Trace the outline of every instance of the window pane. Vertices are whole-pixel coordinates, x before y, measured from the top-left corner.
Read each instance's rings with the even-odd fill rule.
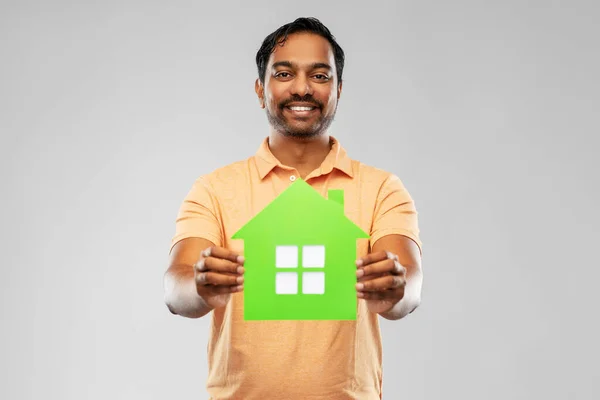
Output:
[[[276,274],[276,294],[298,294],[298,274],[293,272],[280,272]]]
[[[303,267],[312,268],[323,268],[325,263],[325,246],[321,245],[311,245],[309,246],[303,246],[302,261]]]
[[[288,245],[284,246],[276,246],[276,268],[294,268],[298,267],[298,246],[291,246]]]
[[[325,272],[305,272],[302,276],[302,290],[303,294],[324,294],[325,290]]]

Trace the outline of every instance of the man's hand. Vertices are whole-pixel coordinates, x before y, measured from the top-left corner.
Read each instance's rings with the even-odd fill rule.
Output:
[[[197,293],[209,307],[214,308],[225,306],[229,300],[231,293],[241,292],[243,289],[244,258],[241,256],[221,247],[212,246],[201,252],[201,257],[194,266],[194,277]]]
[[[396,254],[386,251],[380,251],[368,255],[356,261],[358,282],[356,286],[358,297],[366,300],[370,311],[376,313],[382,313],[390,310],[403,298],[406,284],[406,268],[401,265]]]

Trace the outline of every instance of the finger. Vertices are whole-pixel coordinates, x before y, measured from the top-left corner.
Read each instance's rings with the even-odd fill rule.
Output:
[[[212,272],[203,272],[196,275],[196,285],[213,285],[217,286],[219,285],[230,286],[242,284],[244,280],[243,276],[238,276],[228,275]]]
[[[400,275],[405,276],[407,271],[405,267],[397,260],[394,261],[394,266],[393,273],[397,275]]]
[[[203,258],[197,262],[195,268],[197,272],[203,272],[210,271],[222,273],[239,274],[243,274],[244,268],[239,264],[223,259],[210,257],[208,258]]]
[[[358,292],[358,297],[365,300],[390,300],[397,301],[404,297],[404,288],[400,288],[396,289],[390,290],[371,292]]]
[[[227,249],[220,247],[216,246],[214,247],[210,247],[202,251],[202,256],[206,258],[212,257],[220,259],[229,260],[229,261],[243,265],[244,261],[244,257],[238,254]]]
[[[219,295],[223,294],[234,293],[243,291],[243,285],[237,285],[235,286],[213,286],[208,289],[208,293],[209,292],[214,295]]]
[[[357,271],[357,282],[362,282],[378,278],[390,275],[390,273],[377,273],[366,275],[367,276],[362,275],[358,276],[359,274],[362,270],[358,270],[360,271]]]
[[[380,251],[375,253],[371,253],[357,260],[356,264],[358,267],[362,267],[371,264],[383,261],[387,259],[398,260],[398,257],[394,254],[390,252],[386,251]]]
[[[208,270],[208,269],[205,264],[206,259],[205,258],[201,258],[194,266],[193,265],[195,273],[200,273]]]
[[[357,270],[356,273],[357,279],[358,277],[360,282],[366,278],[370,279],[376,277],[382,276],[388,274],[398,275],[401,276],[405,276],[407,271],[405,267],[401,265],[398,261],[390,259],[386,259],[386,260],[371,264]]]
[[[362,268],[359,268],[356,272],[356,277],[366,276],[374,274],[389,273],[400,275],[402,275],[404,271],[404,267],[397,261],[389,258],[382,261],[377,262],[373,264],[370,264]]]
[[[404,287],[406,283],[405,277],[394,275],[388,275],[383,277],[364,281],[356,284],[356,289],[363,292],[376,291],[390,289],[394,289]]]

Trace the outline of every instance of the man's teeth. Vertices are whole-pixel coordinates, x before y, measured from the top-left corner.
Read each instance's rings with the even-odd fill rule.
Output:
[[[296,106],[290,106],[289,108],[293,111],[309,111],[313,109],[314,109],[314,107]]]

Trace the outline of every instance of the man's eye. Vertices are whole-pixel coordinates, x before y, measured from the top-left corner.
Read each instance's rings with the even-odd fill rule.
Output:
[[[285,78],[289,76],[290,75],[286,72],[281,72],[275,75],[278,77],[280,77]]]
[[[316,78],[320,80],[323,80],[328,79],[328,76],[323,74],[319,74],[315,75]]]

